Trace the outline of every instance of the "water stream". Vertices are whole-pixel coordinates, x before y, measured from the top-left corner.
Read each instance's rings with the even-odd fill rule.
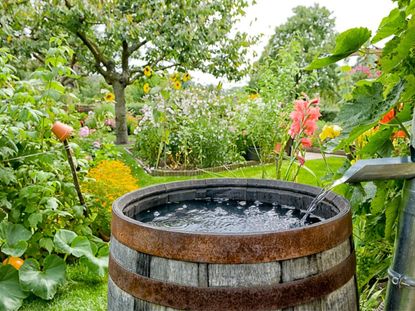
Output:
[[[331,184],[322,189],[322,191],[312,200],[307,209],[304,215],[301,220],[301,224],[303,225],[305,224],[307,219],[315,210],[321,202],[325,199],[329,192],[335,188],[335,187],[340,185],[347,181],[348,180],[348,176],[344,175],[344,176],[336,180]]]

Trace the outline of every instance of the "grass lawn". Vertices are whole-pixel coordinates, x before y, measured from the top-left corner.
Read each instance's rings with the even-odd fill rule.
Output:
[[[24,305],[20,310],[28,311],[43,310],[65,311],[76,310],[106,310],[107,304],[107,278],[101,279],[89,277],[81,267],[77,265],[73,265],[68,268],[67,280],[66,284],[59,289],[57,294],[53,300],[49,302],[34,298],[30,298],[26,300]],[[140,187],[150,186],[156,184],[181,180],[192,179],[227,177],[254,178],[260,178],[262,177],[271,179],[275,178],[275,166],[271,164],[262,166],[245,168],[218,173],[207,173],[199,176],[183,177],[158,177],[150,176],[143,171],[132,157],[121,148],[122,154],[121,160],[130,166],[134,174],[139,180]],[[314,172],[315,176],[305,169],[301,169],[297,179],[299,183],[314,185],[321,185],[321,181],[327,171],[323,160],[308,160],[305,165]],[[330,167],[334,172],[343,165],[345,159],[337,157],[332,157],[327,159]],[[334,190],[342,195],[346,186],[339,186]]]

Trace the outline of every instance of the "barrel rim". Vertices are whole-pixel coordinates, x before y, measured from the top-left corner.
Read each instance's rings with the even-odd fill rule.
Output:
[[[272,180],[256,179],[223,178],[219,179],[203,179],[168,183],[144,188],[131,192],[117,199],[113,204],[112,234],[121,243],[140,252],[165,258],[197,262],[218,263],[248,263],[267,262],[307,256],[334,247],[350,237],[352,231],[350,202],[331,191],[324,201],[335,207],[339,210],[338,214],[318,223],[299,228],[277,231],[231,233],[189,232],[152,226],[133,219],[123,213],[124,208],[131,204],[152,196],[190,189],[203,189],[219,187],[264,188],[273,189],[311,196],[319,193],[321,188],[296,183]]]

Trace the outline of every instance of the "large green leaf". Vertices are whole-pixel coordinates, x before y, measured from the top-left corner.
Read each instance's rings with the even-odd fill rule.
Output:
[[[78,235],[74,232],[69,230],[64,229],[60,229],[55,235],[54,238],[55,250],[59,253],[70,254],[72,253],[72,249],[70,245],[72,242],[77,236]]]
[[[390,12],[389,16],[383,18],[381,23],[376,34],[372,40],[373,45],[374,44],[394,34],[396,34],[406,28],[406,17],[404,12],[397,8]]]
[[[104,277],[106,272],[108,268],[108,259],[109,251],[108,244],[104,244],[99,250],[95,257],[93,254],[89,254],[81,258],[81,263],[83,263],[88,269],[91,273],[96,274],[102,277]]]
[[[20,282],[24,290],[32,292],[37,296],[47,300],[52,299],[56,293],[58,286],[64,283],[65,279],[65,264],[63,260],[56,255],[48,255],[44,261],[43,269],[40,269],[39,263],[34,259],[27,259],[19,271]]]
[[[54,238],[55,248],[57,252],[68,254],[72,255],[76,257],[89,256],[93,256],[93,252],[91,247],[91,243],[87,238],[83,236],[79,236],[75,233],[69,230],[61,229],[56,233]]]
[[[336,43],[335,47],[333,51],[329,56],[315,60],[305,69],[308,70],[318,69],[338,61],[349,56],[355,52],[365,43],[370,39],[371,33],[367,28],[359,27],[361,28],[353,28],[346,31],[338,35],[336,39]]]
[[[10,244],[6,242],[2,247],[1,250],[4,254],[11,256],[17,257],[21,257],[25,252],[28,246],[28,243],[25,241],[20,241],[14,244]]]
[[[0,238],[6,241],[2,246],[1,251],[7,255],[18,257],[22,256],[26,250],[28,245],[26,241],[30,239],[33,234],[28,230],[21,224],[3,223],[0,230]]]
[[[13,266],[9,265],[0,265],[0,310],[4,311],[8,311],[17,310],[22,306],[23,299],[27,297],[27,294],[23,292],[19,282],[19,277],[18,272]]]
[[[392,143],[391,138],[393,130],[393,127],[384,127],[379,130],[372,136],[371,136],[369,141],[362,149],[359,153],[363,155],[367,155],[385,157],[390,157],[390,152],[392,148]]]

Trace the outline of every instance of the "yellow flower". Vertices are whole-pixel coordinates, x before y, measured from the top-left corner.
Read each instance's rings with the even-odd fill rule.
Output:
[[[131,14],[127,14],[129,15],[126,15],[126,18],[129,24],[130,23],[131,24],[133,20],[133,16]]]
[[[185,73],[182,78],[182,81],[185,82],[189,81],[191,78],[190,74],[189,73]]]
[[[252,100],[254,100],[258,98],[259,96],[259,94],[257,93],[253,93],[249,95],[249,98]]]
[[[9,35],[7,37],[7,41],[9,44],[12,40],[12,37],[13,36]]]
[[[145,66],[144,71],[143,69],[144,74],[146,77],[150,77],[152,74],[152,70],[150,66]]]
[[[146,94],[150,92],[150,87],[148,83],[145,83],[143,87],[144,94],[145,92]]]
[[[115,95],[111,92],[109,92],[105,94],[105,98],[104,96],[105,101],[109,102],[113,102],[115,99]]]
[[[178,73],[175,73],[170,76],[170,80],[173,82],[177,82],[175,81],[179,80],[180,77]]]
[[[325,125],[322,130],[322,131],[319,136],[321,140],[337,138],[335,137],[339,136],[342,130],[342,128],[337,125]]]
[[[177,90],[180,90],[181,88],[181,83],[179,81],[175,81],[173,84],[173,88]]]

